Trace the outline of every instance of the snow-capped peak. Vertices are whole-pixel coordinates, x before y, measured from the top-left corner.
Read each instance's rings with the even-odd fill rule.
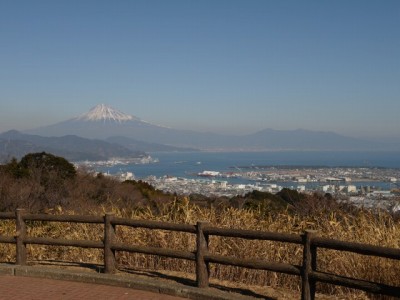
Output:
[[[121,122],[133,120],[139,120],[139,119],[131,115],[126,114],[119,111],[111,107],[104,104],[99,104],[91,109],[89,112],[82,115],[77,118],[77,120],[92,121],[110,121]]]

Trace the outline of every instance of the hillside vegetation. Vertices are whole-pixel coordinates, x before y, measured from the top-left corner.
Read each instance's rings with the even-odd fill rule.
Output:
[[[101,215],[107,212],[114,212],[117,216],[180,223],[194,224],[199,220],[207,221],[216,226],[300,234],[306,229],[316,229],[320,236],[349,241],[400,248],[400,219],[383,211],[367,211],[338,204],[330,195],[305,195],[286,189],[275,195],[255,191],[246,195],[230,198],[209,198],[199,195],[188,197],[164,193],[143,182],[137,181],[119,182],[111,178],[83,170],[76,170],[65,159],[45,153],[29,154],[20,161],[14,160],[0,168],[0,211],[14,211],[18,206],[32,212],[42,212],[56,214],[84,214]],[[318,254],[318,268],[324,271],[351,277],[400,286],[400,261],[382,259],[336,251],[319,249]],[[210,237],[210,251],[217,254],[248,258],[257,258],[271,261],[301,264],[302,250],[300,246],[264,241],[249,241],[241,239]],[[119,226],[117,230],[118,239],[128,244],[143,245],[193,251],[195,246],[195,236],[190,234],[157,230],[131,229]],[[293,290],[300,290],[298,278],[288,275],[211,264],[211,278],[258,285],[278,286]],[[57,238],[101,240],[104,236],[100,225],[42,222],[30,222],[28,235]],[[117,254],[119,268],[163,270],[194,273],[194,263],[185,261],[140,254],[122,253]],[[56,260],[97,263],[102,264],[102,251],[63,247],[29,246],[28,260]],[[361,292],[319,283],[316,291],[356,299],[368,297]],[[13,246],[0,244],[0,260],[13,263],[15,250]],[[4,220],[0,225],[0,235],[15,235],[15,224]]]

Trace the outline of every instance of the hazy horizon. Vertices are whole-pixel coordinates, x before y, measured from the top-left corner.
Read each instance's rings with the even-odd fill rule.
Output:
[[[126,1],[118,2],[89,0],[64,2],[42,1],[0,2],[0,36],[2,40],[0,51],[0,133],[11,129],[24,130],[57,123],[80,115],[100,103],[105,103],[121,111],[152,123],[178,129],[229,134],[249,134],[268,128],[279,130],[301,129],[334,132],[342,135],[367,139],[400,139],[398,115],[400,108],[400,1],[338,1],[332,2],[310,1],[184,1]]]

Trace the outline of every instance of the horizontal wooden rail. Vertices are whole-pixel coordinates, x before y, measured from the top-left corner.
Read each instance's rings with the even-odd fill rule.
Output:
[[[0,219],[11,219],[9,220],[13,219],[15,220],[16,218],[15,213],[11,212],[0,212]]]
[[[369,245],[369,244],[358,243],[341,241],[319,237],[312,238],[312,244],[317,247],[330,249],[342,251],[346,251],[365,255],[369,255],[382,257],[394,259],[400,259],[400,249]]]
[[[184,224],[179,224],[163,222],[146,220],[136,220],[124,218],[113,218],[111,222],[111,224],[116,225],[121,225],[139,228],[154,229],[162,230],[177,231],[191,233],[196,233],[196,226],[192,225]]]
[[[0,236],[0,243],[11,243],[15,244],[16,242],[16,241],[15,237],[7,236]]]
[[[0,213],[0,220],[14,220],[16,228],[14,236],[8,236],[0,235],[0,243],[16,244],[16,263],[20,265],[26,264],[26,245],[33,244],[55,246],[68,246],[84,248],[104,249],[104,269],[106,273],[113,273],[117,270],[116,257],[117,251],[146,254],[195,261],[196,265],[196,279],[198,287],[207,287],[209,283],[209,264],[214,263],[282,273],[301,277],[302,300],[312,300],[315,296],[316,282],[321,282],[358,289],[372,293],[395,296],[400,295],[400,287],[346,277],[317,270],[317,249],[322,248],[400,260],[400,249],[376,246],[366,244],[334,240],[316,236],[316,232],[308,230],[302,235],[293,234],[213,227],[206,222],[199,222],[195,225],[170,223],[146,220],[136,220],[115,217],[112,213],[100,216],[28,214],[22,209],[17,209],[15,213]],[[263,240],[301,245],[303,249],[303,261],[301,266],[278,262],[270,262],[259,259],[240,258],[213,254],[209,252],[209,236],[237,238],[252,240]],[[133,228],[143,228],[153,230],[162,230],[182,232],[196,235],[196,247],[194,252],[137,245],[127,245],[117,242],[116,232],[116,226],[127,226]],[[104,232],[104,239],[99,241],[58,239],[43,237],[27,237],[27,227],[33,224],[25,221],[103,224]]]
[[[211,227],[204,227],[204,233],[209,235],[213,235],[227,237],[247,239],[265,240],[283,242],[289,243],[302,244],[302,239],[300,235],[289,234],[270,232],[259,231],[255,230],[250,230],[234,229]]]
[[[102,217],[96,216],[92,216],[70,215],[59,215],[39,214],[27,214],[23,216],[24,220],[35,221],[39,221],[60,222],[83,223],[87,223],[102,224],[104,223],[104,218]]]
[[[112,244],[111,247],[113,250],[131,252],[146,254],[155,255],[174,258],[190,260],[194,261],[195,259],[195,254],[191,252],[169,249],[153,247],[141,246],[129,246],[119,243],[117,244]]]
[[[55,246],[68,246],[84,248],[104,248],[104,244],[102,242],[98,241],[77,240],[57,239],[50,238],[36,237],[28,237],[24,239],[25,244],[30,244],[44,245]]]
[[[400,287],[396,287],[374,282],[367,281],[363,280],[350,278],[333,274],[326,273],[322,272],[314,271],[309,275],[314,279],[320,282],[343,286],[351,288],[354,288],[368,292],[373,293],[399,297],[400,293]]]
[[[209,254],[204,256],[207,262],[213,263],[217,263],[227,265],[237,266],[246,268],[266,270],[288,274],[292,275],[296,275],[301,276],[301,266],[298,266],[284,263],[268,262],[262,260],[250,259],[245,259],[233,257],[229,257],[218,255],[213,255]]]

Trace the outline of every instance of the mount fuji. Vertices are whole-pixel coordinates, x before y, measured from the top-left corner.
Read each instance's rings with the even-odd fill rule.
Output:
[[[100,104],[93,108],[89,112],[63,122],[27,131],[25,133],[47,136],[54,136],[77,135],[85,138],[106,140],[113,143],[117,143],[132,150],[153,151],[188,151],[197,149],[208,150],[242,150],[246,151],[251,150],[354,150],[360,151],[369,150],[399,150],[399,145],[395,146],[348,137],[331,132],[324,132],[298,129],[294,130],[282,130],[266,129],[249,135],[224,135],[169,128],[147,122],[135,116],[124,113],[104,104]]]
[[[153,124],[145,121],[135,116],[124,113],[109,106],[104,104],[99,104],[86,113],[71,119],[51,125],[24,131],[25,133],[51,137],[58,137],[68,135],[75,135],[86,138],[93,139],[99,139],[112,141],[116,140],[119,144],[136,151],[189,151],[198,150],[191,146],[189,141],[185,146],[185,135],[190,142],[193,132],[177,130]]]
[[[97,138],[104,139],[116,135],[121,135],[121,130],[123,132],[132,130],[137,131],[138,128],[156,127],[158,126],[145,122],[134,116],[126,114],[104,104],[99,104],[91,109],[90,111],[77,117],[51,125],[25,131],[26,133],[42,135],[43,136],[51,136],[78,135],[87,138]]]
[[[77,121],[101,121],[106,122],[106,121],[119,123],[127,121],[141,121],[140,119],[131,115],[126,114],[110,107],[104,104],[99,104],[91,109],[90,111],[76,118],[71,119]]]

